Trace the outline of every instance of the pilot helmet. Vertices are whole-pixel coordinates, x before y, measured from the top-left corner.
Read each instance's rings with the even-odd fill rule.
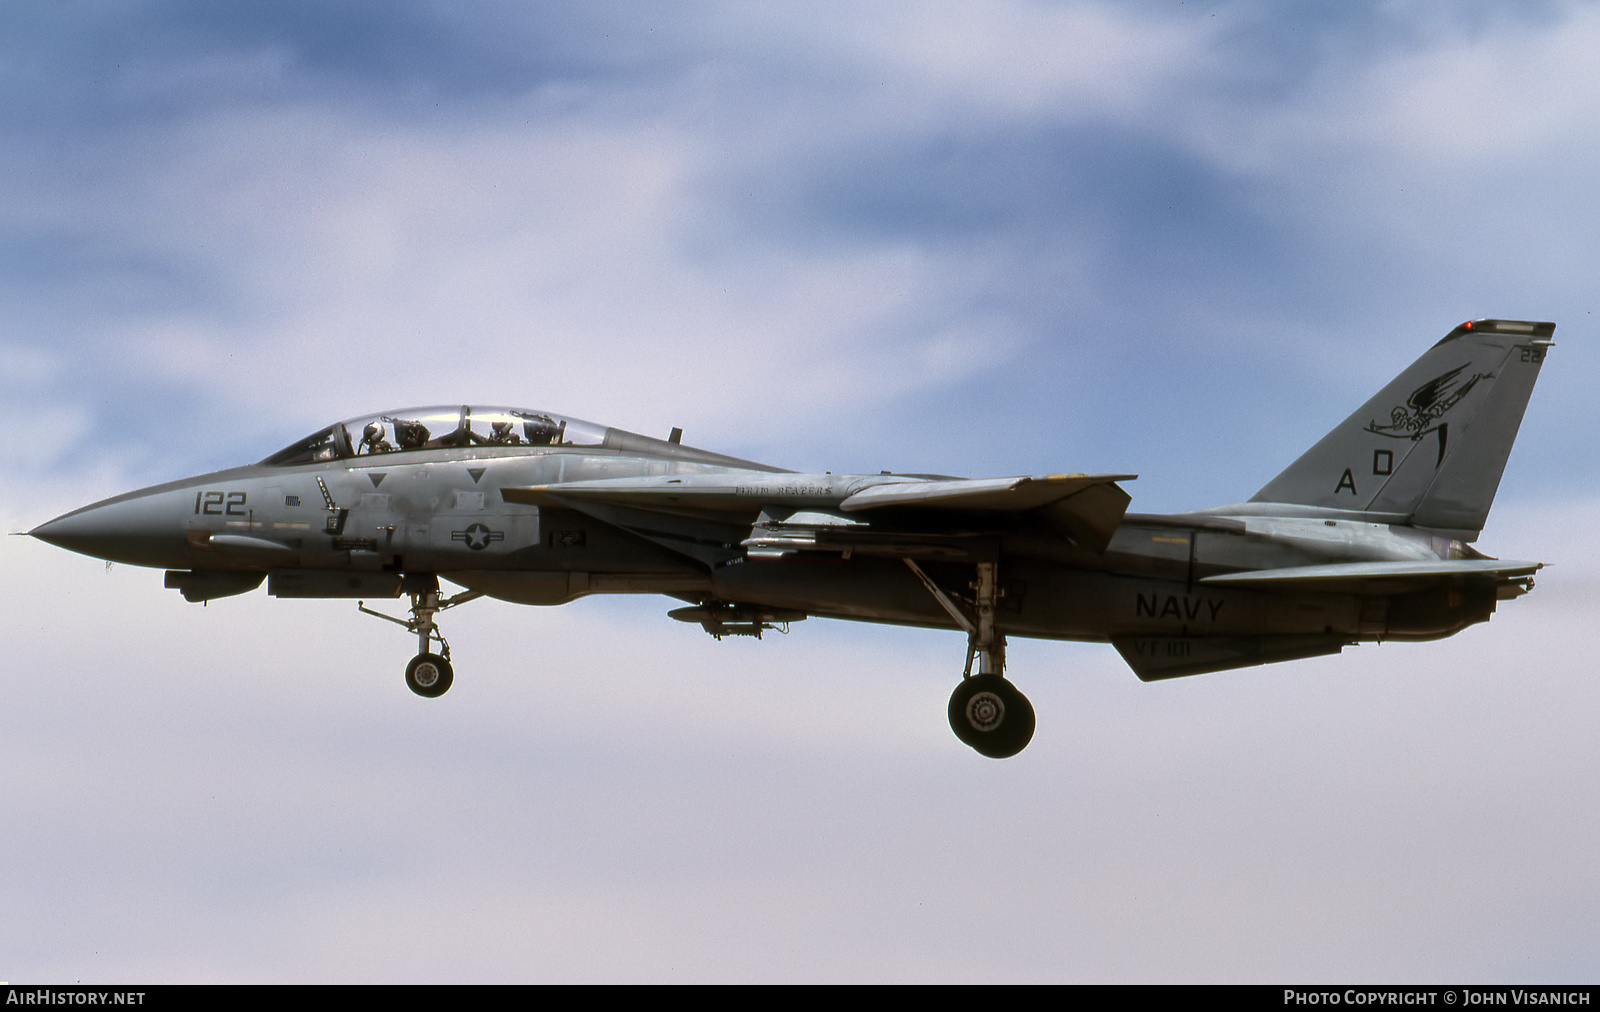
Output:
[[[430,434],[428,429],[421,422],[412,420],[396,420],[395,425],[396,436],[401,448],[412,449],[422,448],[428,440]]]

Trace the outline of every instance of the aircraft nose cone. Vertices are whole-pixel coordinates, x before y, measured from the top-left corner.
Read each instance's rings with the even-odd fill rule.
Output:
[[[31,536],[56,546],[101,559],[139,565],[163,566],[169,563],[174,552],[181,550],[183,543],[182,525],[153,508],[156,504],[144,499],[133,499],[92,505],[60,516],[30,531]]]
[[[34,537],[61,548],[103,558],[102,549],[118,541],[119,525],[102,509],[89,508],[63,515],[28,532]]]
[[[88,545],[94,543],[96,530],[101,525],[96,522],[86,522],[82,515],[74,514],[67,514],[39,526],[29,532],[32,536],[53,545],[71,550],[88,552]]]

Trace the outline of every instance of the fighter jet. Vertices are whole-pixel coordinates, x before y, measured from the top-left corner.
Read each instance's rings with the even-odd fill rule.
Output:
[[[130,492],[66,514],[29,532],[45,542],[110,561],[166,569],[165,584],[194,603],[246,593],[265,583],[271,597],[358,599],[358,610],[402,625],[418,642],[404,679],[418,696],[440,697],[454,682],[450,649],[436,622],[439,613],[483,596],[529,605],[559,605],[589,594],[660,594],[684,603],[668,614],[716,636],[753,636],[812,616],[959,630],[967,634],[966,666],[948,706],[955,736],[984,756],[1004,758],[1022,751],[1035,731],[1033,705],[1005,676],[1008,636],[1110,642],[1140,679],[1149,681],[1330,654],[1361,642],[1440,639],[1490,618],[1498,603],[1529,591],[1541,563],[1497,560],[1474,550],[1555,328],[1551,323],[1487,319],[1461,324],[1245,503],[1170,515],[1129,513],[1128,474],[1063,473],[971,479],[940,475],[799,473],[683,445],[677,428],[664,440],[538,410],[462,405],[390,411],[329,425],[254,464]],[[365,602],[404,597],[410,617],[387,616]],[[446,596],[439,579],[463,589]]]

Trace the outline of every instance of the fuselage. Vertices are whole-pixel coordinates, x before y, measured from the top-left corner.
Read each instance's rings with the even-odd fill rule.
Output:
[[[367,453],[334,460],[250,465],[142,489],[67,514],[34,531],[42,539],[110,561],[172,570],[169,585],[211,598],[264,574],[276,597],[398,597],[404,573],[430,573],[510,602],[555,605],[592,593],[656,593],[693,601],[720,600],[826,617],[949,628],[953,620],[902,562],[927,521],[918,516],[876,516],[873,526],[901,537],[882,552],[859,542],[854,550],[807,546],[777,554],[749,551],[745,545],[771,503],[828,517],[849,495],[881,483],[931,480],[920,476],[795,474],[629,433],[621,446],[461,446]],[[967,547],[951,549],[949,518],[940,518],[943,547],[921,553],[920,566],[955,597],[963,594],[974,557],[996,558],[1003,574],[995,627],[1013,636],[1105,641],[1123,637],[1331,636],[1345,640],[1438,637],[1490,617],[1495,596],[1425,585],[1380,593],[1285,593],[1205,584],[1217,574],[1358,562],[1413,562],[1480,557],[1461,542],[1408,527],[1342,517],[1333,509],[1302,516],[1266,515],[1259,503],[1189,514],[1125,516],[1103,553],[1087,550],[1033,518],[970,517]],[[715,484],[729,491],[714,509],[666,503],[646,518],[508,500],[505,491],[645,476]]]

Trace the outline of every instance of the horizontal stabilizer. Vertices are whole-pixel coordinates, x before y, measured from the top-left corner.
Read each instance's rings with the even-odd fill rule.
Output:
[[[1542,567],[1542,563],[1505,560],[1476,559],[1420,562],[1367,562],[1270,569],[1204,577],[1200,583],[1249,589],[1338,593],[1401,593],[1435,584],[1443,579],[1456,578],[1484,581],[1516,580],[1530,577]]]
[[[1343,637],[1319,635],[1283,635],[1239,638],[1213,637],[1174,637],[1140,636],[1113,637],[1111,642],[1141,681],[1152,681],[1339,653],[1350,641]]]

